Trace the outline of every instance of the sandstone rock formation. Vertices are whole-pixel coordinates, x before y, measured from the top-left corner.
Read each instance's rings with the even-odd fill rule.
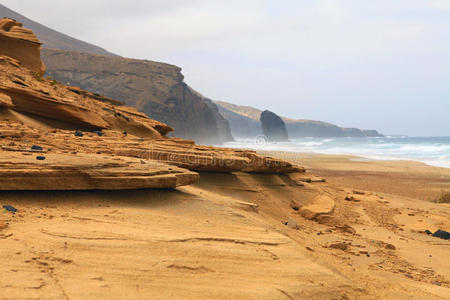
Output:
[[[148,188],[171,188],[196,182],[200,176],[193,171],[280,173],[305,171],[282,160],[261,156],[252,151],[245,151],[194,145],[194,141],[166,137],[173,130],[170,126],[150,118],[133,108],[125,106],[121,102],[71,86],[66,86],[51,79],[44,78],[28,68],[19,60],[6,56],[0,56],[0,155],[0,179],[2,183],[1,189],[125,189]]]
[[[277,115],[270,111],[266,110],[261,113],[260,120],[262,124],[264,135],[271,141],[288,141],[288,136],[285,124],[281,118]]]
[[[5,55],[20,60],[23,65],[33,71],[41,75],[43,75],[45,71],[45,67],[40,58],[40,48],[41,44],[32,31],[28,29],[22,28],[22,24],[12,19],[6,18],[0,20],[0,55]]]
[[[147,161],[143,164],[139,159],[133,159],[129,157],[117,157],[80,153],[74,154],[48,153],[39,153],[27,152],[18,150],[18,152],[8,151],[0,151],[0,175],[1,181],[0,190],[81,190],[96,189],[109,190],[153,188],[172,188],[197,182],[199,178],[199,174],[181,168],[173,167],[168,168],[166,164],[151,161]],[[46,158],[39,160],[35,157]],[[26,153],[31,155],[22,155]]]
[[[66,87],[54,81],[42,78],[31,71],[21,66],[21,62],[6,56],[0,56],[0,91],[4,99],[10,98],[13,111],[31,114],[44,118],[40,121],[48,127],[56,127],[68,129],[87,129],[91,130],[106,129],[124,130],[138,136],[158,138],[171,131],[170,127],[163,123],[150,119],[143,114],[132,108],[123,106],[120,102],[98,95],[83,91],[75,87]]]
[[[356,128],[344,128],[325,122],[309,120],[296,120],[284,117],[281,117],[285,123],[288,134],[290,138],[314,137],[377,137],[383,136],[375,130],[363,130]],[[219,112],[228,120],[233,136],[243,138],[253,138],[262,133],[261,125],[259,121],[259,117],[262,111],[252,107],[236,105],[222,101],[215,101],[219,108]]]
[[[42,125],[25,118],[21,113],[15,112],[9,116],[9,122],[0,124],[0,136],[4,144],[0,150],[22,153],[41,153],[37,151],[30,151],[32,145],[38,145],[44,149],[51,149],[51,153],[59,152],[65,154],[93,153],[104,155],[108,157],[131,157],[141,159],[145,162],[154,161],[195,171],[229,172],[241,171],[259,173],[278,173],[303,172],[304,170],[282,160],[256,154],[254,151],[245,151],[226,148],[218,148],[195,145],[193,141],[165,137],[157,138],[143,138],[130,134],[124,135],[122,131],[110,130],[103,130],[99,136],[99,132],[86,131],[82,132],[82,136],[75,136],[73,130],[68,130],[42,127],[36,128],[29,125],[37,126]],[[6,118],[5,112],[2,117]]]

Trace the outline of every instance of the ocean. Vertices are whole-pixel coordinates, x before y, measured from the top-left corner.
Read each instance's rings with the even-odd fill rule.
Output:
[[[292,139],[288,142],[268,142],[264,136],[260,136],[253,139],[243,139],[224,144],[227,147],[272,151],[306,152],[313,153],[353,155],[376,160],[411,160],[418,161],[435,166],[450,168],[450,137],[418,137],[396,136],[389,136],[373,138],[310,138]]]

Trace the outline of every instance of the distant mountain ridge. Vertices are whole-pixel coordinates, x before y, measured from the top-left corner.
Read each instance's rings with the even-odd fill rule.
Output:
[[[49,28],[34,21],[0,4],[0,18],[7,17],[14,19],[24,24],[25,27],[31,29],[36,34],[38,38],[43,44],[43,48],[49,48],[73,51],[83,52],[102,55],[115,55],[100,47],[77,39]]]
[[[297,120],[284,117],[280,118],[285,122],[289,137],[290,138],[313,137],[372,137],[383,136],[375,130],[363,130],[356,128],[345,128],[326,122],[310,120]],[[259,120],[262,110],[248,106],[242,106],[222,101],[217,101],[215,102],[219,107],[219,111],[229,123],[231,130],[233,136],[239,138],[252,138],[262,133],[262,128]]]

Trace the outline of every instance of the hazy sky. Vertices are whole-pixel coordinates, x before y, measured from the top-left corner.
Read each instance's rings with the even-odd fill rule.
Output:
[[[327,121],[346,127],[373,128],[389,134],[430,135],[450,135],[450,0],[270,0],[144,0],[82,0],[72,1],[50,0],[1,0],[2,4],[40,23],[80,39],[93,43],[122,56],[168,62],[182,67],[186,82],[209,98],[271,110],[286,117]]]

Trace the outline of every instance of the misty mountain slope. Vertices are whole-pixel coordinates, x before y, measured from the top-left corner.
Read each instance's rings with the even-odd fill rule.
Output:
[[[233,137],[238,138],[255,138],[255,137],[263,134],[262,125],[260,121],[235,112],[219,104],[223,103],[225,102],[216,101],[219,113],[228,121]]]
[[[0,4],[0,18],[7,17],[14,19],[24,24],[24,27],[32,30],[43,44],[43,48],[51,48],[65,50],[84,52],[103,55],[115,55],[100,47],[74,38],[49,28],[34,21]]]
[[[345,128],[332,124],[326,122],[310,120],[292,119],[284,117],[281,117],[285,123],[289,138],[314,137],[373,137],[382,136],[375,130],[363,130],[356,128]],[[262,110],[247,106],[242,106],[221,101],[214,102],[219,106],[219,111],[223,116],[229,122],[232,133],[234,137],[243,138],[252,138],[262,133],[262,129],[258,130],[255,128],[261,127],[259,120]]]

